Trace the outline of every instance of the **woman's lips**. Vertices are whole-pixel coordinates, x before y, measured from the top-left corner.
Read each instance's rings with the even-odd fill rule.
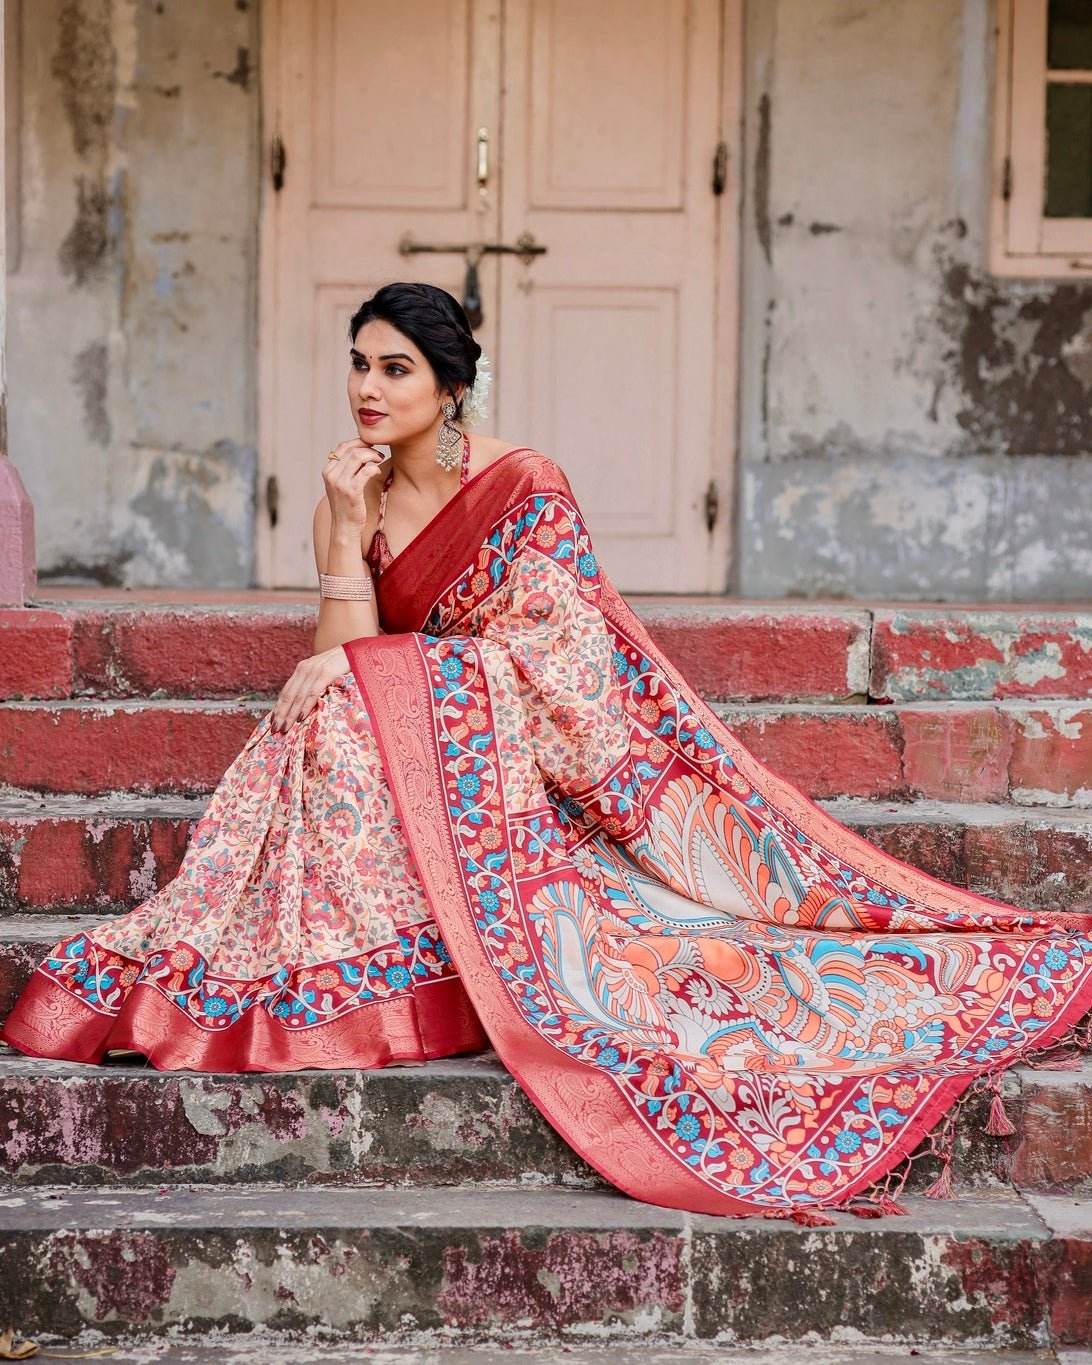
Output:
[[[386,415],[385,413],[370,412],[361,408],[358,412],[359,420],[366,424],[370,425],[384,419]]]

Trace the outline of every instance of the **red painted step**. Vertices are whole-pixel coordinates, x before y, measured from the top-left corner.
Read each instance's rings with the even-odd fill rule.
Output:
[[[102,797],[28,796],[0,799],[0,915],[31,912],[122,911],[145,900],[176,873],[195,823],[206,803],[205,798],[113,796]],[[824,802],[832,814],[887,851],[946,881],[1029,908],[1080,909],[1092,906],[1092,810],[1034,810],[1002,805],[917,802],[883,803],[850,799]]]
[[[276,693],[299,659],[311,653],[316,616],[314,606],[271,608],[104,608],[90,605],[59,610],[0,611],[0,698],[58,699],[81,695],[133,697],[156,691],[170,697],[212,697]],[[869,616],[865,611],[771,610],[681,605],[640,609],[653,635],[696,685],[715,697],[751,697],[835,700],[866,694],[868,676]]]
[[[1032,698],[1083,699],[1092,695],[1092,614],[1019,608],[964,609],[750,603],[720,596],[692,599],[635,595],[628,599],[658,643],[703,694],[714,700],[910,701]],[[103,593],[82,600],[0,611],[0,698],[131,697],[157,692],[173,697],[214,697],[276,693],[298,660],[311,652],[315,619],[313,600],[278,601],[276,594],[239,594],[219,605],[180,602],[119,605],[125,597]]]
[[[717,703],[714,707],[750,751],[815,797],[855,796],[888,799],[919,797],[945,801],[1015,801],[1023,804],[1092,805],[1092,705],[1059,702],[956,703],[873,706],[770,705]],[[47,792],[99,793],[113,791],[196,793],[211,791],[271,703],[267,701],[13,701],[0,705],[0,787]]]
[[[1016,697],[1063,698],[1092,698],[1092,613],[1039,613],[1031,610],[961,611],[938,608],[925,610],[874,610],[873,616],[870,696],[883,701],[1002,699]]]

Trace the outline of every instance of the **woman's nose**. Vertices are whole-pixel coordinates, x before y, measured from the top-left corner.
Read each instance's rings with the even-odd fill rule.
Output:
[[[381,388],[370,372],[360,372],[357,384],[357,391],[360,398],[371,398],[378,397]]]

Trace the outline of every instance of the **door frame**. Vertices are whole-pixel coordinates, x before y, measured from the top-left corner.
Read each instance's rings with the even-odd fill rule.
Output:
[[[710,436],[709,471],[719,502],[716,525],[710,538],[706,593],[727,593],[734,584],[738,495],[739,439],[742,178],[744,66],[744,0],[721,0],[720,127],[710,139],[710,174],[716,141],[723,140],[728,148],[724,189],[718,197],[714,247],[717,283],[713,301],[716,357],[712,399],[713,422]],[[295,0],[260,0],[258,14],[260,55],[259,138],[258,293],[256,316],[257,372],[257,487],[255,491],[255,586],[264,587],[273,582],[272,543],[268,518],[267,481],[273,471],[271,410],[276,380],[278,301],[276,296],[277,198],[271,183],[271,154],[274,136],[282,134],[280,102],[282,6]],[[697,595],[684,589],[679,596]]]

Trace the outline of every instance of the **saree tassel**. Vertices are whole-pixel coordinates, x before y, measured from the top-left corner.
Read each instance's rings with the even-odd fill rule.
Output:
[[[987,1134],[999,1136],[1008,1136],[1016,1132],[1016,1128],[1007,1114],[999,1088],[994,1094],[987,1123],[984,1125],[984,1130]]]
[[[880,1207],[885,1214],[895,1216],[909,1216],[909,1210],[889,1195],[885,1193],[880,1196],[879,1203]]]
[[[951,1174],[951,1160],[949,1155],[945,1160],[942,1171],[934,1183],[923,1192],[925,1197],[935,1199],[953,1199],[953,1190]]]
[[[793,1209],[789,1215],[794,1222],[806,1227],[831,1226],[836,1225],[836,1218],[817,1209],[807,1208]]]
[[[1079,1052],[1071,1052],[1060,1057],[1052,1057],[1048,1055],[1040,1055],[1029,1057],[1022,1064],[1034,1069],[1041,1069],[1075,1071],[1083,1069],[1084,1061],[1084,1055]]]
[[[866,1218],[878,1218],[884,1216],[885,1211],[877,1202],[851,1204],[846,1206],[846,1211],[859,1217]]]

